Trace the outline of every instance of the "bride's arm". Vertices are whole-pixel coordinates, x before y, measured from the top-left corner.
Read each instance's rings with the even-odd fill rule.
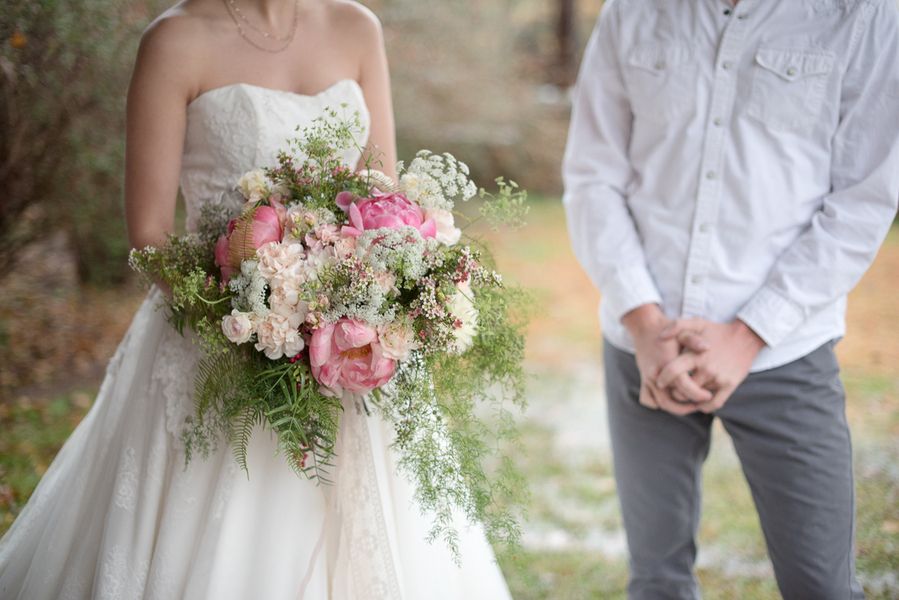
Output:
[[[395,127],[388,64],[381,25],[376,16],[367,9],[353,2],[355,15],[352,26],[354,35],[346,38],[355,40],[360,59],[359,79],[371,117],[371,127],[369,141],[359,167],[363,167],[366,157],[371,157],[371,166],[384,172],[392,177],[396,178],[396,150]]]
[[[125,197],[126,215],[130,245],[137,248],[160,244],[173,229],[186,119],[186,108],[190,94],[191,53],[180,40],[185,39],[185,17],[174,16],[158,20],[145,33],[141,41],[127,99]]]

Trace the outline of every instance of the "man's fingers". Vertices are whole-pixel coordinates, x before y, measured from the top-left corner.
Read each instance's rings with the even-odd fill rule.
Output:
[[[695,403],[702,403],[711,401],[714,395],[708,390],[703,388],[695,382],[689,374],[685,373],[677,377],[673,384],[673,390],[676,390],[680,395],[684,396],[689,400]]]
[[[656,387],[652,387],[652,392],[657,402],[660,409],[677,416],[684,416],[697,411],[696,405],[691,402],[684,403],[676,402],[664,389],[660,389]]]
[[[688,352],[681,354],[666,365],[660,372],[656,378],[655,383],[656,387],[662,389],[666,389],[674,383],[681,375],[688,374],[698,366],[698,356],[692,353]]]
[[[708,402],[700,404],[696,407],[699,411],[708,414],[713,413],[721,409],[734,390],[736,388],[730,387],[728,388],[723,388],[716,391],[712,399]]]
[[[676,402],[683,403],[690,402],[690,399],[685,395],[678,389],[675,387],[669,390],[670,395]]]
[[[691,377],[697,385],[705,389],[709,389],[714,392],[719,387],[715,385],[714,378],[709,372],[702,368],[694,370],[691,374]]]
[[[640,389],[639,398],[639,403],[647,408],[654,410],[659,410],[659,406],[647,384],[642,384]]]
[[[670,340],[676,338],[683,332],[690,330],[696,330],[698,331],[702,329],[702,319],[691,318],[689,319],[679,319],[672,322],[663,329],[660,334],[660,339],[665,340]]]
[[[699,332],[692,330],[680,332],[677,336],[678,343],[688,350],[699,353],[708,350],[711,346]]]

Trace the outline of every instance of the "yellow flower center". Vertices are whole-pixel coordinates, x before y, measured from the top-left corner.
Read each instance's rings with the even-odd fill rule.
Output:
[[[341,353],[342,357],[350,359],[356,359],[368,357],[372,353],[370,345],[367,345],[363,347],[349,349]]]

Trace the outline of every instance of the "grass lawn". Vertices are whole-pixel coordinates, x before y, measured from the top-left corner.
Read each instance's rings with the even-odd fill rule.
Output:
[[[624,598],[627,579],[626,554],[605,430],[600,389],[600,335],[596,315],[598,296],[570,254],[561,205],[556,201],[536,200],[528,228],[493,235],[499,265],[509,278],[533,290],[537,308],[530,330],[527,357],[533,373],[529,411],[522,419],[522,436],[514,455],[532,486],[522,550],[499,550],[499,560],[517,600]],[[899,231],[894,230],[871,271],[851,296],[848,337],[838,346],[848,395],[847,410],[854,434],[858,503],[858,567],[870,599],[899,598],[899,319],[895,300],[899,295]],[[706,470],[698,572],[706,599],[778,599],[752,500],[726,434],[718,427]],[[0,533],[8,528],[67,436],[88,409],[98,382],[89,379],[53,392],[25,391],[0,403]]]

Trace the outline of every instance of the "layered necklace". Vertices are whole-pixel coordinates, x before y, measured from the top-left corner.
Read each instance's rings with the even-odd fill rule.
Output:
[[[287,49],[293,40],[297,29],[299,16],[299,0],[294,1],[294,17],[290,31],[283,37],[255,26],[246,16],[234,0],[223,0],[230,16],[235,24],[240,35],[250,44],[260,50],[271,53],[279,53]],[[249,36],[245,26],[269,42],[274,42],[276,46],[272,47],[261,44]]]

